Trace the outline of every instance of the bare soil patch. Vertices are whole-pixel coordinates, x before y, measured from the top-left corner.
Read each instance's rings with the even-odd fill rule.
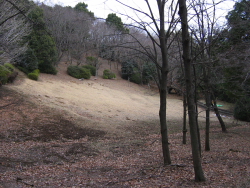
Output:
[[[23,187],[153,187],[250,187],[250,181],[250,137],[249,124],[235,121],[230,117],[224,117],[228,127],[229,133],[222,133],[216,118],[212,116],[211,143],[211,152],[202,152],[203,160],[203,167],[206,175],[207,181],[203,183],[195,183],[194,180],[190,143],[189,138],[187,146],[182,144],[181,130],[182,120],[182,102],[178,96],[169,96],[168,103],[168,119],[170,136],[170,147],[173,165],[164,167],[162,164],[161,143],[159,131],[158,112],[159,108],[158,95],[155,91],[119,79],[115,80],[104,80],[99,77],[81,81],[70,77],[66,73],[66,65],[62,64],[59,68],[59,72],[57,76],[42,74],[38,82],[26,79],[21,73],[13,85],[3,86],[0,90],[0,175],[0,187],[12,188]],[[204,144],[204,116],[203,109],[200,109],[199,118],[201,129],[202,147]]]

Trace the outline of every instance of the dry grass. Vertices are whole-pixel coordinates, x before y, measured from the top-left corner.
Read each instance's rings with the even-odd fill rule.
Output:
[[[225,122],[231,127],[228,134],[221,133],[216,117],[211,117],[211,152],[203,152],[203,166],[208,181],[198,184],[194,182],[189,135],[188,136],[187,145],[182,145],[182,102],[178,96],[170,95],[168,99],[168,121],[170,136],[170,147],[173,164],[181,164],[182,167],[172,166],[162,167],[162,160],[158,114],[159,106],[159,98],[158,93],[149,89],[126,81],[119,78],[115,80],[104,80],[100,77],[81,81],[68,76],[66,72],[67,64],[60,64],[58,76],[41,74],[38,82],[27,79],[23,76],[19,76],[15,83],[1,88],[0,93],[1,106],[8,105],[1,109],[0,126],[1,130],[0,137],[0,187],[29,187],[33,185],[37,187],[248,187],[250,182],[249,175],[250,136],[249,125],[240,121],[241,125],[235,126],[231,117],[224,117]],[[199,117],[200,125],[204,127],[204,111],[200,109]],[[201,130],[202,145],[204,145],[204,131]],[[109,65],[103,63],[99,73]]]

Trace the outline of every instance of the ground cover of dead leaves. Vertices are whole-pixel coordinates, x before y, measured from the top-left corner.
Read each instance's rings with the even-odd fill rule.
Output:
[[[217,122],[213,122],[211,128],[211,151],[202,153],[202,164],[207,181],[200,183],[194,182],[194,176],[190,144],[190,140],[187,141],[187,145],[182,145],[182,133],[175,131],[169,135],[171,156],[173,165],[163,166],[162,161],[161,146],[158,122],[154,121],[143,122],[129,121],[119,128],[117,134],[110,134],[105,130],[88,127],[80,127],[73,121],[71,116],[67,116],[63,110],[55,110],[48,107],[35,104],[22,95],[8,88],[3,87],[0,91],[1,112],[0,127],[0,187],[12,188],[27,187],[250,187],[250,133],[249,124],[242,122],[229,124],[228,133],[222,133]],[[204,146],[204,130],[201,130],[202,146]]]
[[[155,125],[147,124],[144,130],[137,134],[132,134],[128,137],[115,137],[106,136],[105,132],[87,128],[86,129],[77,127],[66,117],[62,117],[59,112],[56,113],[47,108],[35,108],[33,104],[16,94],[1,97],[1,106],[8,105],[1,109],[0,160],[0,187],[37,187],[249,187],[250,154],[249,125],[245,124],[229,128],[228,133],[221,133],[217,125],[213,125],[211,132],[212,137],[211,142],[211,152],[203,152],[203,167],[206,175],[207,181],[203,183],[194,183],[194,179],[189,140],[187,145],[181,144],[181,133],[175,133],[170,135],[170,146],[172,161],[173,165],[167,166],[162,165],[160,134],[151,134],[149,127]],[[135,125],[131,124],[123,129],[133,129]],[[9,105],[12,101],[15,104]]]

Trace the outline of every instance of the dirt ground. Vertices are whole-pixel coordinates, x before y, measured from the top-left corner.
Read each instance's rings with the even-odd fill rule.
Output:
[[[203,152],[203,166],[207,181],[202,183],[195,183],[192,162],[189,135],[187,145],[182,145],[182,102],[180,96],[168,95],[168,118],[171,156],[173,165],[163,167],[162,160],[158,114],[159,108],[159,96],[157,92],[145,86],[141,86],[122,80],[119,76],[114,80],[105,80],[100,77],[93,77],[89,80],[77,80],[67,75],[66,70],[68,65],[62,62],[58,68],[59,72],[56,76],[52,75],[41,74],[38,81],[29,80],[21,73],[13,84],[3,86],[0,90],[0,109],[1,113],[0,126],[0,187],[12,188],[23,187],[250,187],[250,135],[249,124],[235,121],[232,117],[223,116],[229,130],[226,134],[221,132],[216,116],[212,115],[211,120],[211,152]],[[199,108],[199,120],[201,128],[202,145],[204,145],[204,110]],[[104,68],[110,67],[104,61],[99,71],[100,76]],[[119,75],[115,66],[111,69]]]

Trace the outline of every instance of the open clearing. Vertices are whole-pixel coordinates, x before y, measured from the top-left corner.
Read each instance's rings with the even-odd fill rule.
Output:
[[[20,74],[14,84],[3,86],[0,90],[0,97],[1,107],[0,132],[0,187],[12,188],[23,187],[154,187],[250,187],[250,132],[248,123],[234,121],[232,117],[223,117],[228,127],[228,133],[222,133],[216,118],[212,114],[211,133],[211,152],[202,152],[203,160],[203,167],[208,181],[201,183],[195,183],[193,172],[189,134],[187,146],[182,144],[182,102],[180,97],[169,94],[168,103],[168,119],[170,136],[170,148],[172,160],[173,166],[162,166],[162,158],[158,115],[159,107],[159,96],[157,92],[148,88],[127,82],[119,77],[115,80],[105,80],[100,77],[93,77],[89,80],[77,80],[67,75],[65,62],[60,64],[58,75],[41,74],[38,82],[27,79],[24,75]],[[204,126],[204,112],[200,109],[199,118],[201,129]],[[202,145],[204,147],[204,131],[201,130]],[[104,62],[99,72],[106,68]]]

